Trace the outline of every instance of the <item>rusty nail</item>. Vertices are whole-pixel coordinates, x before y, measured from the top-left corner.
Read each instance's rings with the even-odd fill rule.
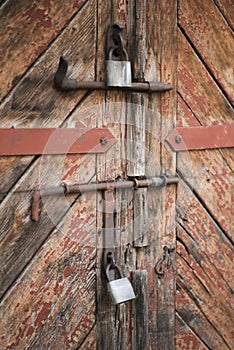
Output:
[[[102,137],[100,140],[101,145],[106,145],[109,141],[107,137]]]
[[[181,143],[182,139],[183,138],[179,135],[176,135],[175,138],[175,142],[178,143],[176,144]]]

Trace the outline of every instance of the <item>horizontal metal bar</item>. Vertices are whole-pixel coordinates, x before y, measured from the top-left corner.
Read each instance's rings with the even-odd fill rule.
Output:
[[[229,125],[216,125],[210,126],[188,127],[180,127],[173,129],[166,139],[166,140],[174,151],[199,150],[205,149],[226,148],[234,147],[234,124]]]
[[[87,192],[103,190],[104,191],[119,189],[135,189],[145,187],[156,187],[156,188],[165,186],[169,184],[178,183],[180,178],[174,177],[168,178],[164,176],[154,177],[143,179],[136,179],[120,181],[110,182],[93,183],[87,184],[77,184],[69,185],[63,182],[60,186],[55,187],[51,188],[40,188],[34,191],[32,205],[32,213],[31,217],[33,221],[38,221],[39,215],[40,199],[42,196],[59,195],[66,195],[74,193],[81,194]],[[19,190],[14,192],[20,192]]]
[[[68,62],[64,57],[60,57],[59,65],[54,77],[54,85],[56,89],[63,91],[69,91],[86,89],[99,90],[123,90],[127,91],[158,92],[170,91],[173,87],[172,85],[159,82],[132,82],[131,87],[113,87],[107,86],[106,82],[90,81],[79,81],[76,79],[71,79],[66,76],[68,68]]]
[[[0,129],[0,156],[19,155],[30,155],[53,154],[65,154],[104,153],[116,142],[115,138],[107,128],[95,128],[91,129],[83,128],[32,128],[27,129],[23,128],[17,129],[12,128],[8,129]]]
[[[50,195],[58,195],[64,193],[64,194],[81,193],[95,191],[105,190],[126,189],[148,187],[161,187],[165,186],[169,184],[178,183],[180,178],[176,177],[172,177],[168,178],[164,176],[159,177],[154,177],[143,179],[137,179],[120,181],[110,182],[91,183],[87,184],[75,184],[69,185],[63,182],[60,186],[52,188],[43,188],[39,189],[41,195],[49,196]]]
[[[173,86],[169,84],[165,84],[158,82],[132,82],[131,87],[115,87],[107,86],[105,82],[91,81],[78,81],[75,79],[64,79],[61,85],[56,85],[56,86],[59,90],[66,91],[81,90],[85,89],[98,90],[119,90],[141,92],[160,92],[169,91],[173,89]]]

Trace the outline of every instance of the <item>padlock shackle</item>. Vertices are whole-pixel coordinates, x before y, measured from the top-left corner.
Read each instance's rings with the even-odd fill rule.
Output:
[[[109,274],[110,268],[113,267],[113,269],[117,270],[118,274],[119,274],[119,278],[124,278],[123,274],[119,267],[115,264],[111,263],[109,263],[106,268],[106,276],[108,280],[108,282],[111,282]]]
[[[128,61],[128,56],[127,52],[125,48],[121,48],[122,50],[121,49],[121,54],[122,60],[115,60],[118,61]],[[108,53],[108,60],[113,60],[113,54],[115,50],[119,49],[119,47],[118,46],[115,46],[111,47]]]

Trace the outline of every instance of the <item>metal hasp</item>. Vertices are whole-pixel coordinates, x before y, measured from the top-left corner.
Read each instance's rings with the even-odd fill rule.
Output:
[[[130,180],[117,181],[109,182],[91,183],[87,184],[73,184],[69,185],[63,182],[62,184],[56,187],[46,188],[34,189],[34,194],[32,200],[32,221],[38,221],[39,216],[39,212],[40,200],[42,196],[59,195],[67,195],[76,193],[81,194],[86,192],[99,191],[113,191],[116,189],[135,189],[145,187],[154,188],[158,188],[166,186],[170,184],[175,184],[179,183],[179,177],[171,177],[161,176],[159,177],[154,177],[143,179],[138,179],[134,178]],[[25,192],[20,189],[14,192]]]
[[[227,148],[234,147],[234,124],[229,125],[218,125],[210,126],[188,127],[179,127],[174,129],[168,136],[166,140],[175,152],[181,151],[198,150],[206,149]]]
[[[54,87],[59,90],[64,91],[85,90],[89,89],[94,90],[111,90],[116,89],[129,91],[142,92],[147,92],[151,93],[156,92],[163,92],[172,90],[173,86],[169,84],[164,84],[160,82],[148,82],[150,81],[142,82],[132,82],[131,87],[117,87],[107,86],[105,82],[91,81],[79,81],[76,79],[71,79],[65,76],[67,72],[68,66],[68,62],[64,57],[60,57],[59,67],[54,77]]]
[[[0,129],[0,156],[21,155],[61,154],[105,153],[116,141],[114,137],[107,128],[95,128],[91,129],[83,128],[75,129],[77,128],[42,128],[16,129],[12,128],[10,129]]]

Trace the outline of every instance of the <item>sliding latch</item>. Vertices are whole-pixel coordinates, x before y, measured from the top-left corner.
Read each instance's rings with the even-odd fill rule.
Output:
[[[86,184],[75,184],[69,185],[64,182],[60,185],[56,187],[50,188],[43,188],[35,190],[34,193],[32,203],[32,221],[38,221],[38,215],[40,203],[41,196],[60,195],[66,195],[74,193],[81,194],[85,192],[100,191],[105,191],[119,189],[131,189],[135,190],[138,188],[146,187],[153,188],[158,188],[166,186],[170,184],[176,184],[180,181],[178,177],[171,177],[161,176],[159,177],[153,177],[142,179],[138,179],[134,178],[129,180],[118,181],[108,182],[92,183]]]

